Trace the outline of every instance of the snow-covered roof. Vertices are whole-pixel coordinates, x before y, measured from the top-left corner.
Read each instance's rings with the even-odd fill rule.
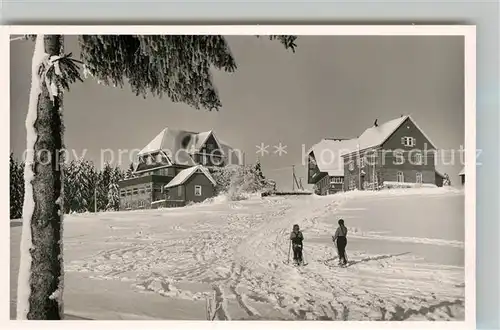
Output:
[[[312,151],[314,154],[315,160],[319,170],[322,172],[327,172],[331,176],[344,176],[344,164],[341,156],[346,153],[348,153],[356,148],[356,141],[352,139],[347,140],[323,139],[309,150],[308,155]]]
[[[192,175],[198,172],[202,173],[210,180],[213,185],[216,185],[216,182],[212,176],[206,168],[200,165],[198,165],[183,170],[178,173],[165,187],[170,188],[184,184]]]
[[[464,166],[460,172],[459,171],[459,176],[465,175],[465,168]]]
[[[445,175],[441,172],[439,170],[435,169],[435,173],[440,176],[440,177],[445,178]]]
[[[189,154],[199,151],[211,134],[219,145],[219,149],[222,154],[226,154],[226,150],[231,148],[228,145],[222,146],[215,135],[213,131],[200,132],[200,133],[168,128],[168,127],[164,129],[139,152],[137,156],[142,156],[160,151],[164,151],[173,163],[177,164],[181,163],[189,165],[194,165]]]
[[[395,119],[389,121],[379,125],[368,128],[361,134],[357,140],[357,144],[359,144],[359,150],[362,150],[374,147],[379,146],[385,142],[390,136],[393,132],[397,130],[401,125],[409,116],[402,116],[402,117]],[[358,148],[355,146],[355,150]]]
[[[379,125],[368,128],[360,135],[357,141],[356,150],[359,144],[359,150],[363,150],[380,146],[387,141],[394,132],[408,119],[419,129],[426,139],[430,142],[433,147],[435,147],[435,145],[424,132],[409,115],[407,115],[389,121]]]
[[[377,147],[385,143],[390,136],[408,119],[416,126],[433,146],[436,147],[410,116],[403,116],[386,122],[377,126],[373,126],[365,130],[358,138],[348,139],[323,139],[308,150],[307,154],[314,152],[315,159],[318,167],[321,172],[326,172],[331,176],[344,176],[344,170],[342,157],[358,150],[363,150]]]

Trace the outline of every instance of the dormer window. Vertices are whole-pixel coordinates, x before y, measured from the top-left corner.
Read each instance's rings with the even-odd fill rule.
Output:
[[[156,158],[156,162],[158,163],[162,163],[163,159],[162,155],[160,153],[158,154],[157,154],[155,158]]]
[[[401,140],[401,142],[404,146],[409,147],[414,147],[416,144],[416,139],[412,137],[402,137]]]

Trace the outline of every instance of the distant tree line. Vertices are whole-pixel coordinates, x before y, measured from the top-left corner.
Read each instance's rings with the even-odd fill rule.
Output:
[[[75,213],[118,210],[120,195],[118,181],[125,177],[126,173],[119,167],[112,166],[108,163],[100,170],[97,169],[93,162],[83,159],[78,159],[63,164],[64,178],[64,209],[65,213]],[[10,159],[10,219],[16,219],[21,218],[24,198],[24,162],[16,159],[11,152]]]

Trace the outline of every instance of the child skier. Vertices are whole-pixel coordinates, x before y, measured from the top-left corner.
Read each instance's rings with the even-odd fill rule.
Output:
[[[333,242],[336,243],[339,259],[339,265],[343,266],[347,265],[347,260],[345,250],[347,243],[347,229],[344,224],[344,220],[340,219],[338,222],[339,226],[336,231],[334,235],[332,238]]]
[[[295,224],[293,227],[293,230],[290,235],[291,244],[293,249],[293,253],[294,257],[293,258],[296,265],[299,265],[303,263],[302,251],[303,247],[302,243],[304,238],[302,233],[299,229],[299,225]]]

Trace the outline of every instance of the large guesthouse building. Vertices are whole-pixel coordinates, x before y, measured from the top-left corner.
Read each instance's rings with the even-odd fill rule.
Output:
[[[379,189],[383,187],[395,187],[402,186],[407,187],[427,185],[438,186],[443,185],[443,177],[435,168],[435,156],[436,146],[410,116],[403,116],[379,125],[376,120],[373,126],[365,130],[358,138],[350,139],[324,139],[312,147],[308,152],[308,183],[314,184],[316,193],[322,195],[343,191],[352,190]]]
[[[163,207],[179,207],[191,202],[200,202],[210,197],[214,196],[216,183],[209,170],[211,167],[224,166],[230,163],[235,164],[239,161],[238,157],[228,145],[220,142],[213,131],[197,133],[169,128],[165,128],[149,143],[139,152],[132,176],[119,182],[120,190],[120,210],[145,209]]]

